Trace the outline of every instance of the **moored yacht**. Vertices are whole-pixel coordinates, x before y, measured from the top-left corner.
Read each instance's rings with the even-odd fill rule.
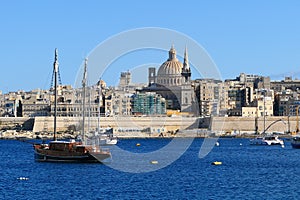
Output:
[[[284,146],[284,142],[283,140],[278,138],[278,136],[266,136],[264,137],[258,137],[250,140],[250,144],[253,145],[279,145]]]
[[[65,141],[56,139],[56,128],[57,106],[57,79],[58,67],[57,54],[57,50],[55,50],[54,75],[54,96],[55,94],[54,101],[54,137],[52,141],[48,144],[34,144],[35,159],[36,161],[53,162],[102,162],[106,159],[111,157],[111,154],[109,150],[105,150],[95,145],[87,145],[85,139],[85,134],[84,127],[82,132],[83,134],[83,143],[74,141],[76,140]],[[85,96],[86,74],[86,67],[87,63],[85,63],[85,67],[83,85],[83,106],[85,103]],[[83,110],[83,117],[85,116],[84,109]],[[84,118],[83,120],[83,128],[84,126]]]

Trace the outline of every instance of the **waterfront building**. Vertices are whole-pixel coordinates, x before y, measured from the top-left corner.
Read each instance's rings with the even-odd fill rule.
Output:
[[[239,76],[234,79],[231,79],[225,80],[225,83],[228,87],[228,116],[243,116],[245,112],[246,114],[250,108],[244,108],[244,112],[242,107],[251,107],[255,104],[256,98],[254,95],[255,94],[255,90],[270,90],[270,79],[271,78],[257,75],[251,75],[243,73],[242,72]],[[252,113],[252,109],[250,112],[248,113]]]
[[[111,115],[117,116],[128,115],[132,115],[132,110],[133,104],[132,106],[133,101],[133,97],[136,93],[136,90],[141,90],[147,84],[135,84],[131,82],[132,78],[131,77],[131,72],[127,71],[128,72],[122,72],[120,76],[119,84],[117,87],[111,88]]]
[[[146,92],[144,93],[138,93],[134,95],[133,96],[133,111],[132,111],[134,115],[159,115],[166,114],[166,103],[164,98],[160,95],[153,92]]]
[[[288,90],[295,91],[299,91],[300,89],[300,80],[296,79],[292,79],[292,77],[285,77],[285,79],[280,81],[272,81],[271,84],[271,89],[272,89],[276,92],[280,92],[290,89]]]
[[[249,74],[241,73],[239,76],[234,79],[232,79],[232,81],[236,81],[241,85],[245,86],[246,87],[252,87],[255,89],[267,89],[267,90],[271,88],[270,79],[270,77],[266,77],[258,75]]]
[[[242,107],[242,115],[240,116],[247,117],[254,117],[273,116],[274,114],[274,109],[273,105],[274,99],[274,92],[273,90],[255,89],[253,92],[253,100],[247,105]]]
[[[197,100],[199,104],[199,112],[200,116],[223,116],[227,114],[228,94],[228,90],[226,86],[221,80],[207,79],[196,79],[194,82]]]
[[[274,115],[279,116],[296,116],[297,114],[297,109],[299,109],[300,101],[300,93],[297,91],[293,91],[290,89],[286,89],[288,90],[284,90],[281,92],[277,92],[275,96],[274,105]]]
[[[129,92],[127,92],[122,90],[114,90],[112,93],[112,98],[111,102],[112,106],[112,115],[116,116],[121,115],[131,115],[132,113],[132,101],[133,95],[136,93],[127,91]]]
[[[224,84],[225,84],[227,89],[228,95],[228,101],[227,112],[228,116],[241,116],[242,114],[242,108],[243,106],[247,106],[248,102],[252,100],[251,95],[249,95],[253,93],[247,91],[252,91],[253,89],[252,82],[250,85],[249,83],[245,85],[245,84],[235,80],[226,80]]]

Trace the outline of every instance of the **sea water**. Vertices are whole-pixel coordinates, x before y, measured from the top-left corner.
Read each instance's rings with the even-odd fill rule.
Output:
[[[31,144],[12,140],[0,140],[0,199],[300,199],[299,179],[300,175],[300,150],[292,149],[290,143],[286,140],[284,149],[280,146],[249,146],[249,139],[218,139],[219,146],[215,146],[207,156],[201,159],[197,156],[204,139],[195,139],[183,155],[166,167],[149,172],[135,173],[126,172],[114,169],[104,164],[39,163],[34,161],[34,152]],[[119,141],[118,147],[134,154],[148,153],[159,149],[171,143],[171,139],[125,139]],[[155,164],[150,162],[147,164],[159,166],[163,161],[158,157]],[[124,161],[124,166],[128,163],[134,165],[134,161],[129,162],[127,157]],[[222,165],[215,166],[210,163],[220,161]],[[114,162],[114,154],[111,162]]]

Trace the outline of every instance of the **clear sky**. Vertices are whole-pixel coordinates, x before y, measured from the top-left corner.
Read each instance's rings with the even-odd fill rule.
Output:
[[[145,27],[159,27],[171,29],[184,33],[194,39],[206,49],[218,67],[223,78],[234,78],[242,72],[265,75],[277,80],[290,76],[300,79],[300,1],[295,0],[283,1],[266,0],[262,1],[233,1],[229,0],[195,1],[108,1],[63,1],[59,0],[31,1],[23,1],[1,1],[0,18],[1,33],[0,42],[1,46],[0,51],[1,64],[0,81],[0,89],[4,92],[22,90],[26,91],[37,88],[48,89],[50,86],[55,47],[59,49],[59,56],[60,72],[63,84],[73,85],[78,71],[86,55],[100,43],[111,36],[130,29]],[[161,58],[161,62],[167,59],[167,55]],[[174,43],[176,48],[176,40],[169,43]],[[130,65],[130,63],[124,63],[124,66]]]

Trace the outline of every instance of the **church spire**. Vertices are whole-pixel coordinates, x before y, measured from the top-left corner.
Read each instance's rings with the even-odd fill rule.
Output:
[[[188,57],[187,47],[185,48],[184,57],[184,61],[182,69],[182,73],[181,73],[184,78],[184,82],[186,83],[190,82],[191,72],[189,64]]]
[[[187,47],[185,47],[184,57],[183,70],[184,71],[189,72],[190,70],[189,62],[188,58],[188,54]]]

